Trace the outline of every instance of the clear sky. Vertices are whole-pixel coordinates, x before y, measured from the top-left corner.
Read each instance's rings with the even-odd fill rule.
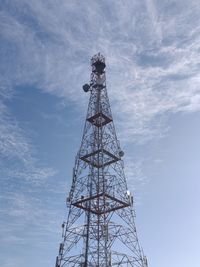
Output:
[[[89,95],[82,92],[82,85],[89,81],[90,70],[89,59],[99,51],[106,57],[107,85],[118,137],[125,152],[125,169],[129,187],[135,196],[136,220],[140,242],[148,259],[149,267],[200,267],[200,261],[200,137],[200,2],[196,0],[74,0],[11,0],[0,0],[0,175],[0,261],[2,267],[47,267],[54,266],[59,244],[61,240],[61,224],[66,216],[65,199],[71,183],[74,158],[80,144]]]

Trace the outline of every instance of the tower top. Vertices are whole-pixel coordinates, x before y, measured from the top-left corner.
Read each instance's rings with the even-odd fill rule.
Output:
[[[105,62],[105,58],[99,51],[99,53],[93,56],[91,60],[92,72],[96,73],[98,75],[102,75],[104,72],[104,70],[106,66]]]
[[[105,69],[106,65],[105,62],[105,58],[99,51],[99,53],[94,55],[91,59],[91,64],[92,68],[91,79],[90,84],[84,84],[83,87],[82,86],[84,92],[92,91],[92,89],[103,89],[101,88],[105,87]]]
[[[105,57],[99,52],[93,56],[91,60],[91,64],[92,66],[93,62],[98,61],[104,62],[105,64]]]

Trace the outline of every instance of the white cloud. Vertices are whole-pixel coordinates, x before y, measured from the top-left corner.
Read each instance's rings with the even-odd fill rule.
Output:
[[[84,96],[81,92],[81,85],[89,79],[90,66],[89,59],[94,53],[100,51],[106,56],[108,83],[108,89],[112,104],[113,111],[120,137],[125,142],[136,142],[143,143],[155,137],[162,137],[168,129],[166,125],[167,114],[179,112],[195,112],[200,110],[199,41],[199,17],[197,16],[200,6],[196,1],[177,3],[170,1],[159,2],[154,0],[149,0],[137,2],[129,1],[104,1],[100,3],[90,1],[86,4],[80,1],[71,2],[59,1],[59,6],[56,1],[45,2],[37,1],[16,1],[11,4],[5,5],[0,17],[1,33],[1,87],[5,96],[12,97],[12,90],[15,86],[27,84],[34,85],[45,91],[72,102],[84,109],[86,105]],[[18,122],[12,119],[4,103],[1,101],[1,136],[0,147],[4,157],[18,157],[28,168],[24,167],[24,178],[29,170],[29,178],[38,181],[37,177],[46,177],[55,173],[51,169],[37,167],[34,148],[29,137],[23,131]],[[15,175],[19,177],[19,170],[15,170]]]
[[[0,102],[0,133],[1,131],[0,140],[0,154],[3,166],[1,166],[1,179],[6,179],[9,177],[14,177],[27,180],[31,182],[36,184],[43,183],[46,178],[54,175],[56,171],[51,168],[40,166],[37,161],[36,152],[31,142],[31,138],[26,134],[20,126],[18,122],[13,118],[6,105],[4,104],[5,96],[3,96]],[[6,97],[13,97],[7,93]],[[6,162],[8,162],[8,166],[5,166]]]
[[[120,138],[124,144],[131,142],[144,143],[156,137],[164,136],[168,129],[166,121],[168,114],[180,112],[196,112],[200,110],[200,77],[199,73],[200,63],[200,34],[200,5],[198,1],[172,1],[166,0],[160,1],[154,0],[128,1],[70,1],[62,0],[38,1],[15,0],[4,4],[0,12],[0,36],[1,40],[0,49],[0,98],[0,148],[2,159],[7,159],[20,165],[13,164],[13,168],[5,164],[1,170],[1,175],[5,190],[4,194],[5,200],[9,202],[6,208],[1,207],[1,214],[5,213],[15,219],[15,225],[10,222],[7,233],[10,237],[7,243],[24,242],[13,231],[21,227],[27,226],[31,222],[38,227],[37,235],[41,235],[46,231],[52,233],[55,229],[55,207],[47,208],[39,201],[38,190],[43,189],[57,196],[67,190],[61,184],[56,187],[44,183],[47,177],[55,175],[55,170],[38,163],[38,155],[29,135],[24,132],[19,122],[13,117],[5,103],[5,99],[11,99],[15,86],[26,85],[33,85],[46,92],[60,97],[66,101],[73,101],[75,107],[86,109],[85,98],[81,91],[82,84],[88,81],[90,71],[89,60],[92,55],[100,51],[106,56],[108,85],[108,90],[112,105],[113,112]],[[148,180],[141,171],[143,162],[137,160],[134,164],[126,156],[125,169],[130,187],[138,192]],[[7,176],[25,181],[26,188],[19,192],[14,187],[14,183],[8,187]],[[22,266],[10,260],[2,266],[11,267]],[[47,230],[46,218],[50,227]]]
[[[144,185],[148,182],[148,179],[142,171],[142,167],[143,163],[141,159],[136,161],[133,161],[133,158],[129,156],[126,156],[125,159],[125,171],[128,183],[128,185],[133,192],[138,198],[138,192],[142,190],[143,190]]]
[[[199,41],[199,19],[197,15],[200,8],[196,1],[175,4],[173,1],[164,1],[160,3],[154,0],[149,0],[137,2],[129,1],[115,1],[98,3],[90,0],[87,4],[78,1],[72,2],[60,1],[59,5],[54,1],[45,2],[37,1],[21,1],[15,0],[9,7],[5,5],[0,17],[1,33],[1,85],[4,94],[8,88],[7,97],[12,97],[12,88],[21,84],[34,84],[42,90],[74,102],[78,106],[85,109],[85,99],[81,91],[81,85],[88,80],[90,71],[89,58],[95,53],[99,51],[106,55],[109,94],[111,99],[113,111],[120,137],[125,142],[136,142],[143,143],[155,137],[162,137],[168,129],[166,125],[167,114],[179,112],[195,112],[200,110]],[[13,120],[2,101],[0,108],[1,112],[1,134],[0,148],[5,157],[18,157],[28,168],[24,168],[24,178],[29,168],[29,178],[38,181],[37,177],[46,177],[54,173],[52,169],[45,168],[41,169],[34,164],[38,160],[33,156],[35,152],[30,139],[23,131],[17,122]],[[15,175],[18,176],[19,171],[15,170]]]
[[[81,86],[89,76],[89,57],[100,49],[105,55],[107,60],[109,81],[108,82],[111,99],[121,107],[121,113],[124,114],[123,120],[128,117],[130,126],[126,124],[122,131],[132,136],[132,140],[138,139],[138,135],[134,138],[134,132],[141,133],[145,139],[146,134],[155,136],[155,126],[160,136],[161,129],[153,123],[151,128],[150,121],[166,112],[174,112],[184,110],[198,110],[198,105],[194,99],[199,94],[196,88],[199,86],[198,71],[199,54],[198,49],[199,37],[199,25],[194,19],[188,24],[188,19],[191,15],[191,10],[200,9],[194,0],[190,7],[190,11],[183,10],[181,5],[175,5],[177,12],[176,16],[170,16],[172,2],[164,2],[162,5],[153,0],[147,0],[136,4],[131,1],[123,2],[98,4],[92,1],[88,1],[89,5],[79,3],[79,8],[76,7],[78,2],[68,3],[61,1],[59,7],[54,1],[48,4],[37,1],[27,3],[15,1],[19,6],[24,7],[21,12],[22,18],[29,12],[31,20],[19,19],[19,15],[12,16],[6,11],[2,12],[3,18],[0,23],[4,25],[3,37],[13,44],[19,56],[16,58],[17,70],[15,75],[11,77],[9,67],[4,78],[9,81],[14,79],[13,83],[35,83],[43,90],[77,102],[84,102],[81,94],[77,93]],[[185,25],[188,30],[184,36]],[[132,121],[136,127],[133,132]],[[187,101],[190,108],[185,107]],[[179,14],[178,9],[184,12]]]
[[[149,17],[152,24],[152,29],[154,32],[154,33],[156,40],[158,43],[159,44],[161,43],[163,38],[162,35],[163,35],[161,26],[159,22],[159,18],[157,10],[155,5],[154,0],[146,0],[147,13],[149,14]]]
[[[59,49],[60,56],[49,54],[49,76],[47,76],[46,83],[44,87],[59,95],[76,100],[80,103],[79,99],[81,96],[76,93],[77,88],[80,88],[82,82],[89,74],[86,56],[96,49],[98,49],[105,53],[107,59],[110,89],[109,89],[111,98],[116,106],[121,108],[121,113],[118,120],[123,122],[120,128],[124,134],[122,135],[131,137],[126,141],[146,140],[156,136],[162,136],[165,131],[162,116],[169,112],[191,111],[195,111],[199,110],[198,100],[199,96],[199,76],[198,72],[199,64],[199,34],[199,27],[197,22],[193,20],[187,25],[188,33],[186,38],[183,31],[184,25],[178,24],[177,26],[173,23],[173,38],[170,45],[165,43],[168,37],[171,36],[171,22],[177,20],[186,23],[188,16],[191,16],[191,12],[186,11],[174,18],[165,16],[163,10],[159,9],[161,13],[159,18],[157,9],[159,5],[156,6],[155,1],[146,1],[146,11],[149,16],[150,23],[148,26],[149,21],[143,21],[136,13],[134,17],[126,15],[144,7],[143,3],[136,5],[129,2],[115,5],[112,12],[112,6],[108,4],[109,16],[101,6],[95,4],[90,7],[81,6],[79,12],[76,8],[76,4],[70,6],[68,15],[77,31],[77,33],[71,31],[70,25],[65,23],[70,21],[64,19],[63,14],[59,9],[59,14],[64,21],[60,29],[56,26],[61,22],[57,19],[52,28],[53,32],[59,35],[61,40],[67,36],[68,43]],[[80,24],[80,18],[85,11],[88,15],[86,20],[84,17],[83,24],[87,25],[89,34],[88,39],[83,36],[85,31]],[[101,16],[106,17],[106,21],[101,21],[101,25],[98,30],[93,27],[98,25]],[[72,20],[74,14],[76,19],[77,12],[81,13],[79,19]],[[55,61],[59,63],[59,70],[55,72]],[[194,4],[189,7],[193,10],[200,7]],[[47,21],[43,18],[43,25],[47,25]],[[69,51],[73,54],[73,60],[68,53]],[[52,10],[50,12],[51,16],[55,16]],[[183,36],[179,38],[179,30]],[[79,43],[80,36],[82,37],[81,44]],[[83,54],[85,58],[83,63],[82,59]],[[80,58],[75,55],[80,53]],[[141,35],[137,32],[141,29]],[[79,77],[78,84],[76,77]],[[95,21],[93,15],[96,14]],[[65,75],[65,70],[69,73]],[[90,38],[93,33],[93,39]],[[52,83],[52,76],[54,80]],[[49,81],[50,86],[47,85]]]

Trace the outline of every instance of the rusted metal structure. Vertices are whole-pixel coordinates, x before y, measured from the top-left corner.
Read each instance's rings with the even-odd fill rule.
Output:
[[[91,59],[92,72],[91,73],[90,84],[85,84],[82,89],[86,92],[90,92],[90,97],[84,130],[81,145],[75,160],[75,166],[73,170],[73,176],[71,189],[67,198],[68,214],[67,220],[62,225],[62,234],[63,240],[59,248],[59,254],[56,260],[56,267],[103,267],[120,266],[147,267],[147,261],[142,252],[139,245],[134,219],[135,215],[133,207],[133,198],[128,190],[124,172],[124,166],[122,158],[124,154],[120,147],[116,134],[112,116],[106,87],[105,58],[99,53]]]

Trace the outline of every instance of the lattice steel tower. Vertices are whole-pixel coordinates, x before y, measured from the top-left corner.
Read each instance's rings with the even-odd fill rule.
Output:
[[[92,70],[90,84],[85,84],[82,89],[86,92],[90,92],[90,97],[85,125],[80,149],[76,157],[71,189],[67,198],[68,214],[67,220],[62,225],[62,231],[63,241],[60,245],[59,250],[59,254],[56,260],[56,267],[101,267],[120,266],[147,267],[147,261],[140,248],[136,231],[134,219],[133,198],[128,190],[124,172],[124,168],[122,158],[124,154],[121,149],[116,134],[110,107],[106,88],[105,63],[105,58],[99,53],[91,59]]]

